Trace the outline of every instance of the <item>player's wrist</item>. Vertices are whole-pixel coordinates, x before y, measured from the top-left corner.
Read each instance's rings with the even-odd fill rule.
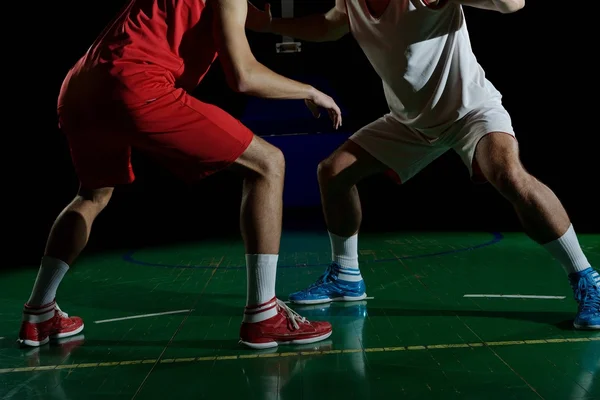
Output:
[[[305,100],[313,101],[313,103],[318,96],[319,92],[319,91],[310,85],[304,85],[306,86],[305,91],[306,89],[305,96]]]

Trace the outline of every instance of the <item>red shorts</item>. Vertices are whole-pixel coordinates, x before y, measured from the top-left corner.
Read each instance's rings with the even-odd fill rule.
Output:
[[[68,139],[72,160],[82,186],[90,189],[132,183],[135,177],[131,163],[131,149],[135,148],[153,157],[180,178],[188,182],[204,178],[231,165],[249,146],[254,136],[252,132],[239,121],[218,107],[198,101],[184,91],[167,84],[163,87],[133,90],[144,101],[123,103],[114,90],[93,90],[81,95],[75,92],[67,79],[61,91],[58,110],[60,127]]]

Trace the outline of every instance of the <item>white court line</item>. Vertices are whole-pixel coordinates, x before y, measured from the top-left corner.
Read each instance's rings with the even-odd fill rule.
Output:
[[[462,297],[469,298],[501,298],[524,299],[547,299],[551,300],[553,299],[557,300],[561,300],[566,298],[566,296],[558,296],[536,295],[519,295],[521,294],[514,295],[492,294],[466,294]]]
[[[193,311],[193,309],[188,309],[184,310],[179,310],[157,313],[145,314],[141,315],[137,315],[125,317],[109,319],[104,320],[94,321],[96,324],[112,322],[125,320],[142,318],[149,317],[165,315],[173,314],[182,313]]]
[[[357,301],[370,300],[374,299],[374,297],[365,297],[365,298],[361,300],[357,300]],[[306,306],[311,305],[324,304],[322,303],[317,303],[315,304],[297,304],[299,305]],[[289,304],[292,302],[288,301],[284,301],[285,304]],[[323,303],[326,304],[335,303],[335,300],[334,302],[327,303]]]

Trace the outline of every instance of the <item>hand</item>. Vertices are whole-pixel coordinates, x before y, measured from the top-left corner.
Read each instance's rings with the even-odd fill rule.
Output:
[[[266,10],[262,11],[255,7],[252,3],[248,2],[248,11],[246,19],[246,28],[253,31],[258,32],[269,32],[272,20],[270,5],[269,3],[265,4],[265,9]]]
[[[333,122],[334,129],[338,129],[342,124],[342,120],[341,111],[333,99],[329,96],[315,89],[313,94],[309,98],[305,100],[305,103],[315,118],[320,118],[319,106],[327,110],[330,118]]]

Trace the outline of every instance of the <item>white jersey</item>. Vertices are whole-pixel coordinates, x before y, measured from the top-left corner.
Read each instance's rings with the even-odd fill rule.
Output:
[[[378,18],[373,17],[365,0],[346,0],[346,6],[351,32],[382,80],[386,99],[392,115],[400,122],[429,136],[437,137],[451,124],[466,115],[469,111],[490,101],[500,101],[501,95],[485,77],[485,73],[473,54],[462,7],[452,2],[438,9],[429,8],[420,0],[391,0],[383,14]]]

